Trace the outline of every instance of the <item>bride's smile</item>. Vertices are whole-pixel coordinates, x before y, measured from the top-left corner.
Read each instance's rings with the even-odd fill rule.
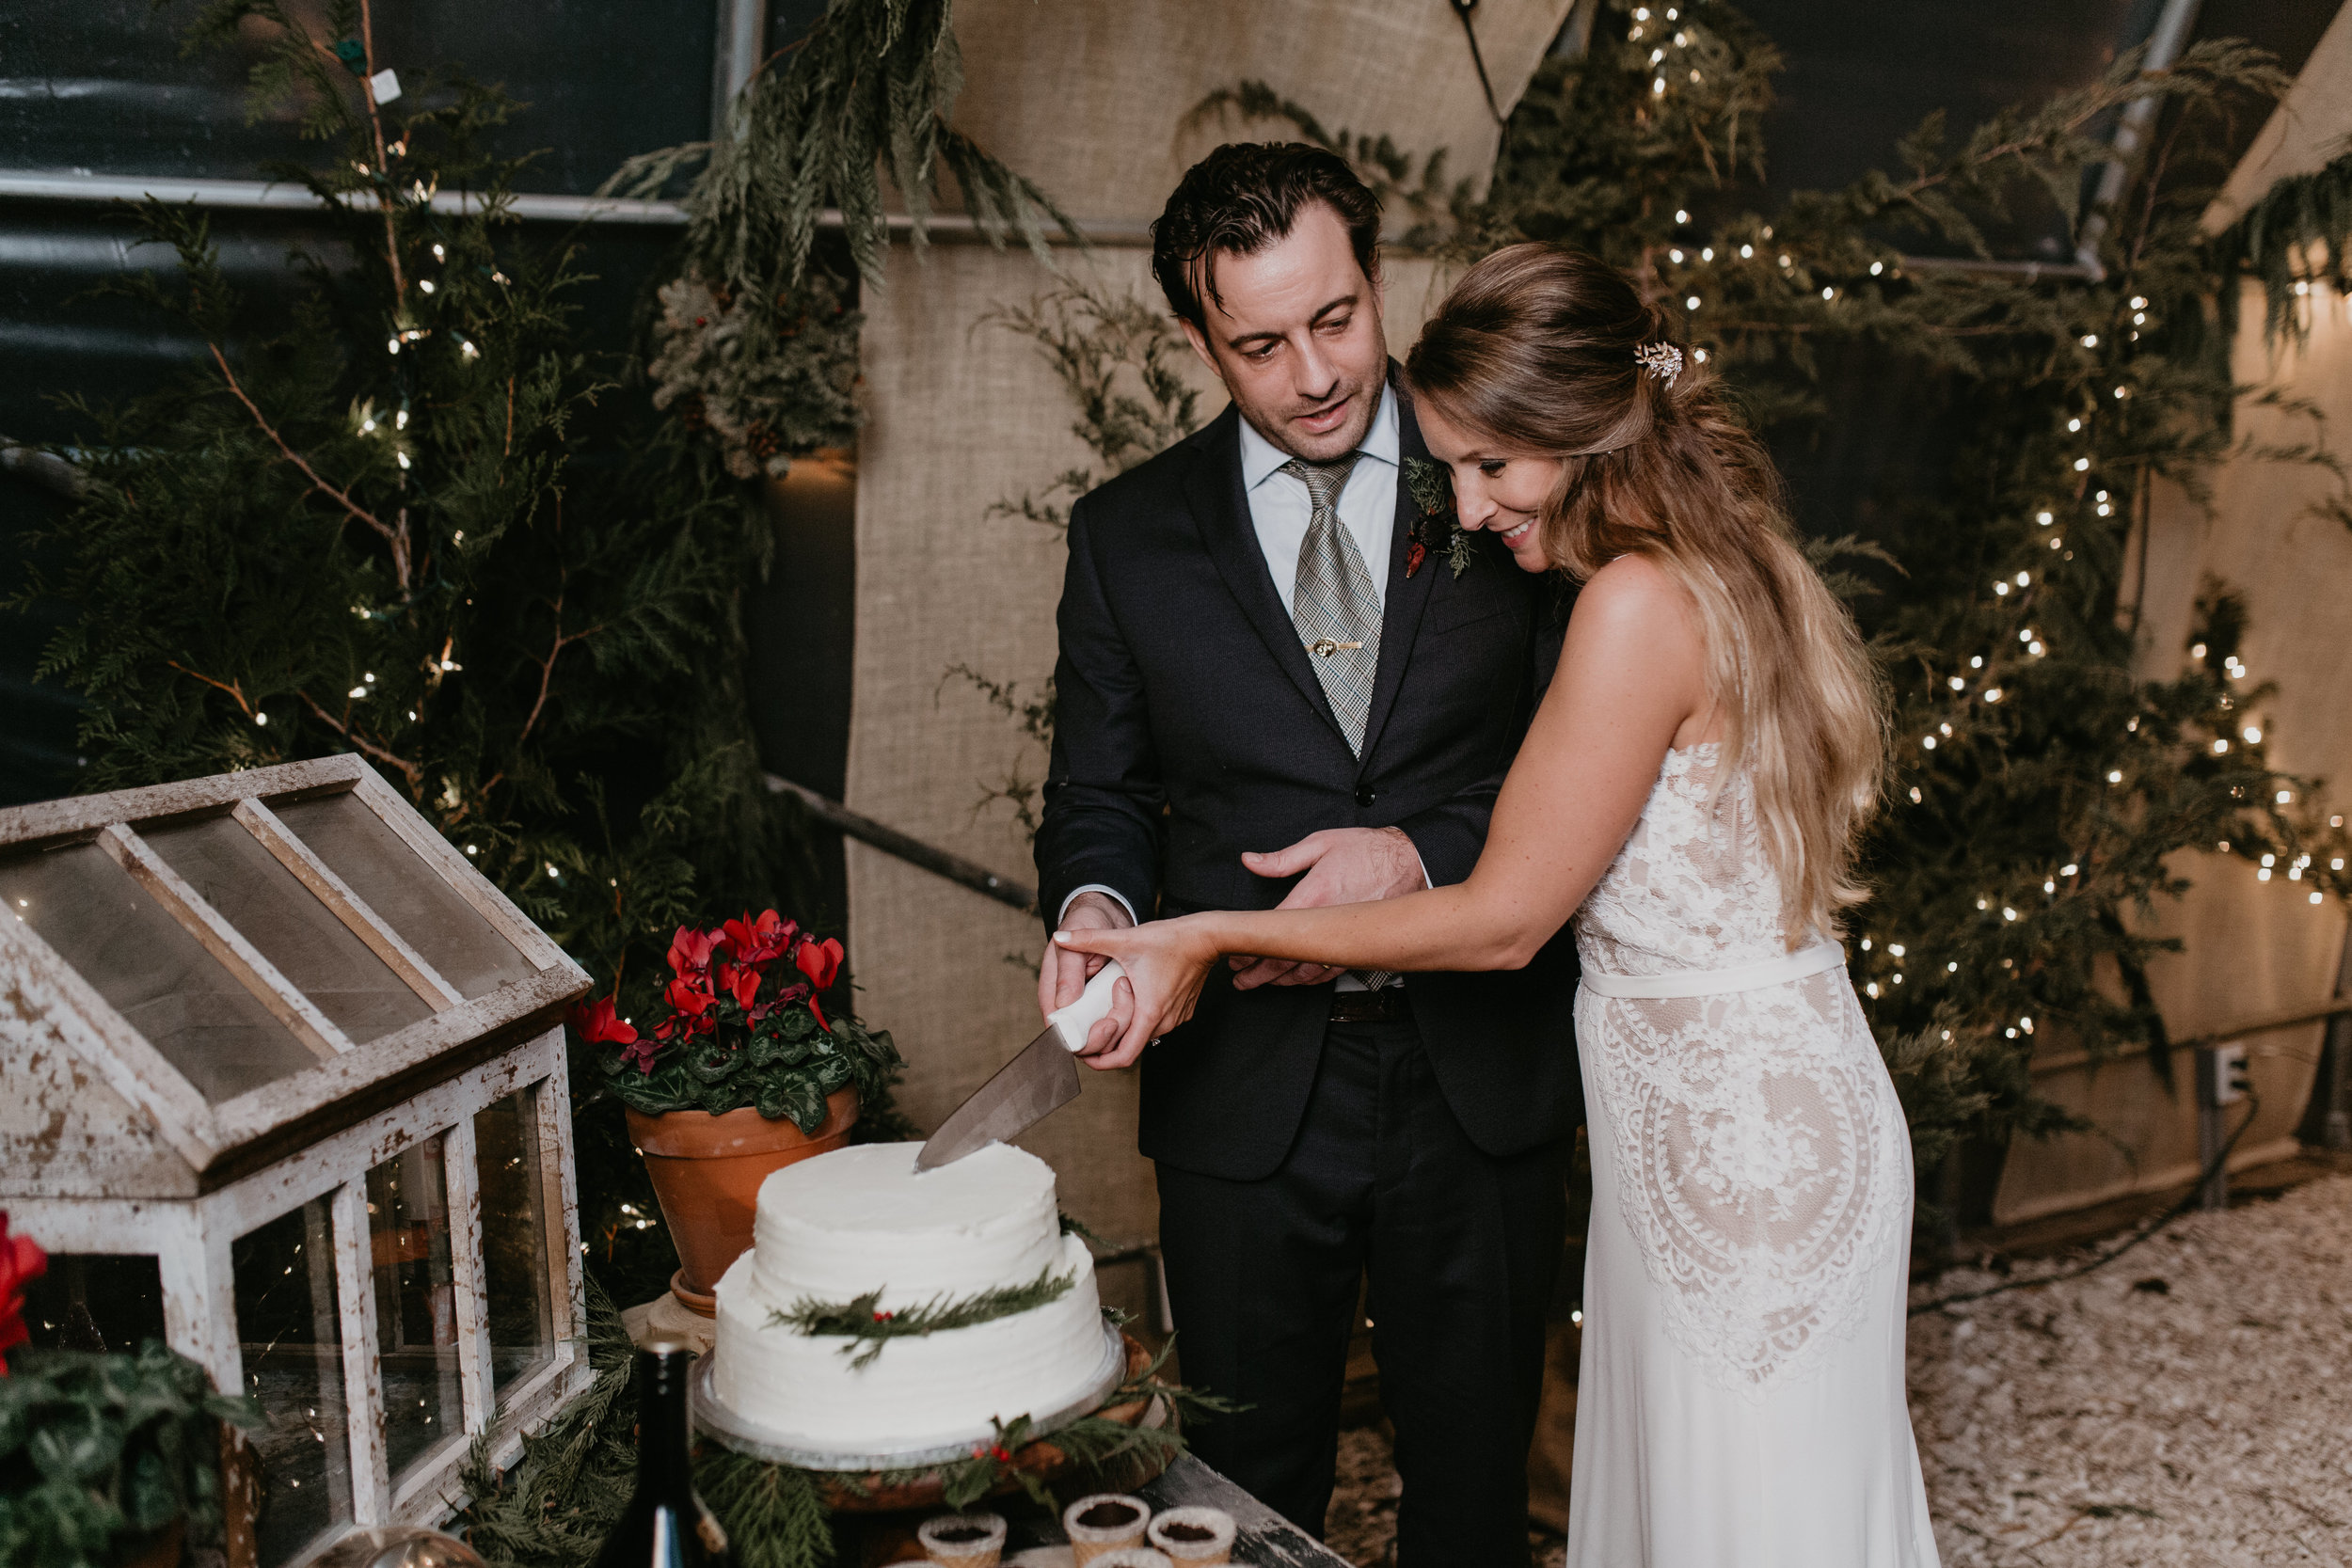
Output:
[[[1564,466],[1562,459],[1534,453],[1507,451],[1447,420],[1437,408],[1416,408],[1419,424],[1432,456],[1451,469],[1458,519],[1465,530],[1493,531],[1522,570],[1538,574],[1551,568],[1539,526],[1543,508],[1559,483]]]

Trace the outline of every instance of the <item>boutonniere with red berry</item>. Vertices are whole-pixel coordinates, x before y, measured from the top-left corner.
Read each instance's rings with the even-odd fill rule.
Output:
[[[1406,578],[1410,578],[1421,569],[1430,552],[1442,546],[1454,576],[1458,578],[1471,562],[1470,533],[1460,526],[1456,514],[1449,471],[1442,464],[1417,456],[1406,456],[1404,461],[1406,481],[1415,515],[1407,534]]]

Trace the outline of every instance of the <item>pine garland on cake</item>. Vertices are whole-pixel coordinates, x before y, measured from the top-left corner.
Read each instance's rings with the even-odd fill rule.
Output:
[[[768,1325],[788,1327],[809,1337],[844,1337],[843,1354],[851,1357],[851,1366],[862,1369],[876,1359],[889,1339],[923,1336],[986,1323],[1041,1307],[1067,1293],[1077,1280],[1075,1270],[1057,1273],[1049,1265],[1034,1279],[1020,1285],[997,1287],[958,1298],[934,1297],[922,1305],[893,1311],[879,1310],[879,1302],[886,1286],[863,1293],[847,1303],[823,1303],[805,1296],[788,1308],[771,1311]]]

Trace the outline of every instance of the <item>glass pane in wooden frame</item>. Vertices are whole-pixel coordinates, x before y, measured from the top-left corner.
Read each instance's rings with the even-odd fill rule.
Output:
[[[548,1092],[545,1085],[515,1092],[477,1113],[474,1118],[483,1265],[493,1387],[501,1396],[519,1378],[550,1361],[555,1349],[541,1151],[534,1095]]]
[[[364,1043],[431,1017],[433,1009],[240,823],[225,816],[145,832],[140,835],[213,907],[355,1043]]]
[[[319,1057],[299,1040],[127,871],[95,844],[79,843],[0,860],[0,898],[208,1101],[215,1104],[318,1064]]]
[[[237,1328],[246,1392],[260,1402],[267,1424],[248,1434],[254,1457],[255,1533],[260,1568],[275,1568],[304,1554],[323,1534],[353,1519],[353,1496],[341,1320],[327,1198],[319,1198],[264,1224],[231,1243],[231,1260]]]
[[[146,1338],[165,1339],[167,1333],[159,1259],[149,1254],[72,1254],[50,1252],[45,1274],[25,1284],[23,1321],[35,1347],[94,1352],[135,1352]]]
[[[409,1470],[452,1437],[462,1436],[463,1413],[449,1204],[443,1164],[443,1136],[420,1141],[367,1173],[366,1196],[384,1409],[384,1442],[394,1491]]]
[[[508,981],[532,978],[538,969],[353,792],[272,802],[277,816],[457,991],[470,1000]]]

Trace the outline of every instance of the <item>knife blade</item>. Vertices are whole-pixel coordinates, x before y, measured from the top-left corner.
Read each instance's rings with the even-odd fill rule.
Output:
[[[1113,987],[1123,972],[1115,960],[1106,964],[1090,980],[1079,1000],[1048,1015],[1047,1028],[956,1109],[926,1142],[914,1164],[917,1172],[931,1170],[969,1155],[993,1142],[1007,1142],[1079,1096],[1083,1080],[1074,1053],[1083,1049],[1092,1025],[1110,1012]]]

